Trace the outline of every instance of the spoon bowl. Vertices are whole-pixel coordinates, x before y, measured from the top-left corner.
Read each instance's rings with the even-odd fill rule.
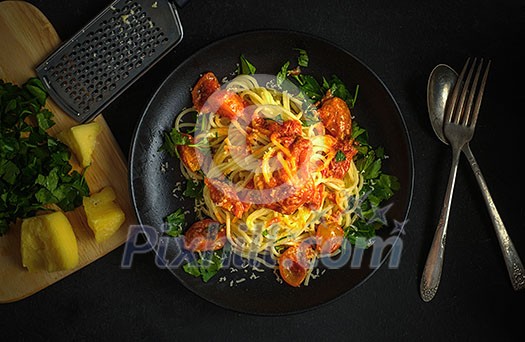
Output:
[[[436,135],[443,143],[448,144],[448,142],[444,134],[443,128],[444,114],[448,96],[453,89],[457,79],[458,75],[451,67],[445,64],[439,64],[431,71],[427,85],[427,104],[431,125]]]

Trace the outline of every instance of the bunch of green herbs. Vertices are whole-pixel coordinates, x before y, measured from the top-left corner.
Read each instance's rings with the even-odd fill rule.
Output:
[[[49,210],[49,205],[57,205],[62,211],[70,211],[81,205],[83,196],[89,196],[89,188],[82,173],[73,170],[70,162],[71,153],[66,145],[48,134],[47,130],[55,124],[52,113],[44,107],[47,98],[47,94],[40,80],[36,78],[31,78],[24,84],[20,86],[0,80],[0,235],[4,234],[9,230],[9,226],[19,218],[23,219],[31,216],[40,210]]]

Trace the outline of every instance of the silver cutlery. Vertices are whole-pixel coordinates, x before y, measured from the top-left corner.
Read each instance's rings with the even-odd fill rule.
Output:
[[[461,151],[470,150],[469,143],[473,136],[478,115],[490,65],[490,60],[480,81],[481,72],[483,65],[483,58],[478,64],[476,58],[470,64],[470,57],[466,62],[460,74],[445,108],[443,131],[445,137],[452,147],[452,162],[443,206],[437,227],[423,272],[420,287],[420,295],[425,302],[432,300],[438,289],[442,271],[447,229],[453,192],[459,159]]]
[[[525,269],[516,249],[509,236],[489,191],[485,180],[468,143],[467,143],[462,150],[470,164],[479,185],[496,233],[513,289],[518,290],[525,288]],[[450,66],[443,64],[438,64],[432,71],[428,80],[427,93],[427,103],[431,124],[437,136],[443,143],[448,144],[443,131],[443,124],[446,102],[450,92],[456,82],[458,75]]]

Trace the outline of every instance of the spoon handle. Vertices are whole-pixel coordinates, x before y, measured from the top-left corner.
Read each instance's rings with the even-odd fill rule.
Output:
[[[461,150],[458,148],[453,148],[452,161],[444,202],[437,227],[423,272],[420,287],[420,295],[424,302],[428,302],[433,299],[437,291],[441,276],[443,264],[444,252],[446,237],[446,232],[448,224],[449,216],[458,165]]]
[[[479,167],[469,146],[467,143],[462,149],[469,162],[477,180],[490,215],[498,240],[510,278],[514,290],[519,290],[525,288],[525,269],[513,244],[507,232],[503,222],[500,216],[493,200],[489,192],[487,185]]]

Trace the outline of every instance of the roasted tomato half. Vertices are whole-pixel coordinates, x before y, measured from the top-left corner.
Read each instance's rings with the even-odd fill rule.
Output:
[[[340,225],[335,222],[325,222],[318,225],[316,231],[317,250],[322,254],[330,254],[334,252],[339,249],[342,244],[344,237],[344,232]]]
[[[200,111],[210,96],[221,87],[217,78],[213,72],[207,72],[199,79],[193,88],[191,93],[192,95],[192,101],[195,108]]]
[[[184,244],[186,249],[192,251],[196,252],[218,250],[224,247],[226,240],[226,232],[225,228],[215,221],[210,219],[204,219],[193,224],[184,235]]]
[[[234,92],[220,88],[220,84],[216,76],[211,72],[206,72],[196,83],[191,92],[193,105],[199,112],[214,113],[232,120],[236,119],[243,111],[245,107],[245,103],[239,95]]]
[[[239,95],[234,92],[223,89],[221,89],[212,94],[207,100],[202,108],[202,112],[215,113],[220,116],[233,120],[237,119],[237,117],[241,115],[245,107],[245,103]]]
[[[342,141],[349,137],[351,133],[351,113],[345,101],[338,97],[331,97],[324,101],[323,101],[321,106],[318,110],[319,116],[329,134]]]
[[[194,147],[185,145],[178,145],[177,150],[182,161],[190,170],[194,172],[198,171],[201,167],[199,162],[196,149]],[[181,133],[182,135],[187,136],[192,144],[194,143],[194,138],[190,135],[185,133]]]
[[[301,244],[299,245],[290,247],[279,257],[279,271],[282,278],[286,283],[292,286],[297,287],[305,280],[308,270],[315,256],[315,252],[309,244]]]

